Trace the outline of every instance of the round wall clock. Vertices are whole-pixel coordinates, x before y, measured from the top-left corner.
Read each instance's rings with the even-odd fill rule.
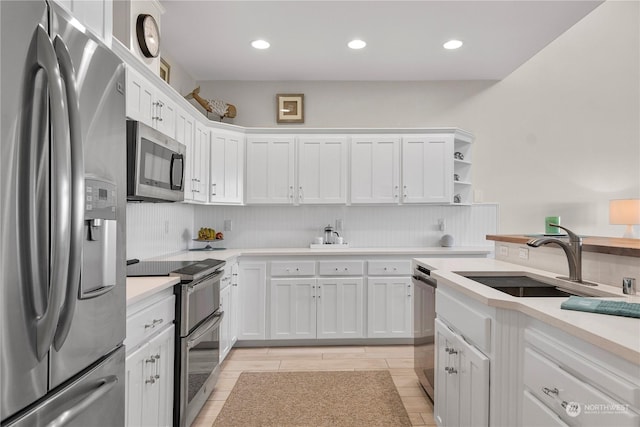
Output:
[[[150,14],[140,14],[137,19],[136,26],[137,41],[144,56],[150,58],[154,58],[158,56],[160,51],[160,38],[159,29],[156,20]]]

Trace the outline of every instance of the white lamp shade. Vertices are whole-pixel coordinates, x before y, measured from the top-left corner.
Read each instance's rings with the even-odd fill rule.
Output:
[[[618,200],[610,200],[610,224],[631,225],[640,224],[640,199],[622,199]]]

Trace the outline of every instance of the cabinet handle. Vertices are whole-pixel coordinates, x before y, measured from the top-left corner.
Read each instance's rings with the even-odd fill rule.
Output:
[[[212,186],[212,195],[215,196],[217,195],[217,183],[213,183],[211,184]]]
[[[153,356],[151,357],[150,358],[145,360],[145,363],[155,363],[156,361],[156,360]]]
[[[146,324],[144,325],[145,329],[151,328],[155,328],[155,326],[161,324],[163,321],[162,317],[161,319],[153,319],[151,324]]]
[[[339,271],[339,270],[336,266],[335,271]]]
[[[458,351],[453,348],[447,347],[445,347],[445,351],[449,354],[458,354]]]
[[[445,367],[445,371],[450,375],[455,374],[459,373],[458,372],[454,367]]]
[[[559,392],[558,388],[554,388],[552,389],[545,387],[543,387],[542,390],[545,394],[553,397],[556,396],[558,396]],[[552,396],[553,395],[555,396]]]
[[[294,194],[293,190],[293,186],[289,186],[289,197],[293,203]]]
[[[149,379],[145,380],[145,384],[154,384],[156,381],[154,377],[152,376],[150,376]]]
[[[299,199],[301,202],[304,201],[304,195],[303,188],[301,185],[299,188]]]

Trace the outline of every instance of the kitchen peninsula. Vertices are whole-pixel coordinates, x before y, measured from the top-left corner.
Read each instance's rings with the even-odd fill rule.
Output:
[[[588,294],[640,303],[640,296],[623,295],[620,288],[600,284],[590,287],[558,281],[554,273],[493,259],[415,259],[414,263],[431,271],[431,276],[437,280],[435,353],[436,393],[434,415],[438,424],[445,425],[453,418],[464,420],[471,416],[471,411],[486,414],[488,425],[565,425],[576,418],[580,425],[637,425],[640,415],[640,323],[637,319],[591,313],[560,310],[560,304],[567,298],[520,298],[509,295],[465,277],[514,273],[529,275],[543,281]],[[469,401],[452,401],[447,392],[460,387],[460,399]],[[581,409],[570,413],[566,407],[572,403]],[[610,411],[602,408],[618,408]]]

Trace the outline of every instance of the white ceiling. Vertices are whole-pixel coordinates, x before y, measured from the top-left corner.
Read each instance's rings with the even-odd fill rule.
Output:
[[[206,1],[162,0],[166,12],[161,19],[162,48],[196,80],[485,80],[501,80],[585,16],[602,2],[577,0],[567,1],[305,1]],[[442,48],[443,42],[454,38],[464,41],[463,47],[453,52]],[[271,42],[271,48],[263,51],[252,48],[249,43],[260,37]],[[345,45],[353,38],[362,38],[368,45],[360,51],[353,51]]]

